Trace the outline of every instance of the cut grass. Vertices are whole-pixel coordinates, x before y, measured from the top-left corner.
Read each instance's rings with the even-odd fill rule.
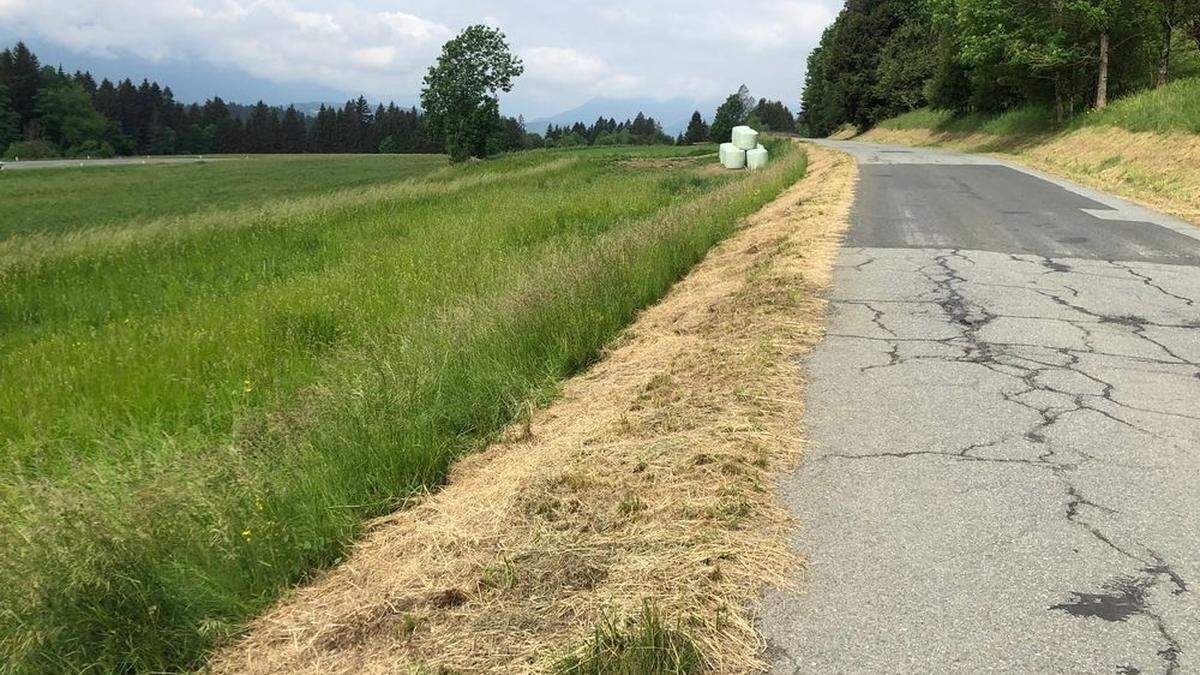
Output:
[[[231,636],[289,585],[338,560],[365,518],[390,511],[416,493],[440,483],[453,459],[485,442],[532,401],[547,398],[560,378],[583,367],[640,309],[658,298],[739,221],[801,175],[804,164],[780,146],[777,170],[758,174],[711,173],[695,160],[640,166],[629,157],[671,155],[664,148],[528,154],[444,170],[426,181],[405,181],[274,205],[11,238],[8,250],[44,254],[0,256],[0,322],[0,459],[0,653],[13,670],[171,670],[196,666],[208,647]]]

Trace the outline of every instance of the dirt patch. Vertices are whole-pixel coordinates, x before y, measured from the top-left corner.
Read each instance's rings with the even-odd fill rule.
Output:
[[[605,618],[636,616],[648,600],[696,644],[711,670],[738,673],[761,665],[762,648],[750,612],[766,585],[787,584],[800,561],[788,545],[789,520],[772,489],[777,475],[795,464],[801,451],[802,378],[797,358],[821,338],[828,275],[847,219],[856,167],[847,155],[811,146],[808,176],[748,220],[655,306],[643,312],[594,368],[566,383],[561,399],[511,429],[501,442],[457,464],[447,487],[413,507],[376,521],[343,565],[327,573],[257,620],[244,640],[214,657],[210,667],[217,672],[407,672],[415,669],[508,672],[544,671],[586,640]]]

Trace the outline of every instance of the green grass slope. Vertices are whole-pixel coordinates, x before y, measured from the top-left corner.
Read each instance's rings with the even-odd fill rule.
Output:
[[[35,232],[55,233],[103,225],[212,211],[389,182],[419,176],[446,165],[446,159],[439,155],[261,155],[245,157],[235,156],[194,164],[70,168],[29,171],[0,171],[0,239]]]
[[[752,174],[714,170],[712,158],[680,156],[713,150],[659,148],[534,152],[429,172],[429,158],[389,167],[397,176],[421,176],[328,192],[305,196],[278,177],[269,201],[233,186],[228,205],[198,204],[191,182],[86,173],[95,200],[106,181],[125,181],[120,204],[102,205],[94,222],[86,217],[85,199],[47,191],[22,206],[44,217],[0,244],[0,535],[0,656],[10,671],[162,671],[196,667],[207,649],[237,632],[245,620],[314,570],[335,563],[364,520],[395,508],[408,496],[441,482],[452,460],[492,438],[528,401],[551,396],[557,381],[589,363],[639,309],[656,300],[738,222],[804,174],[804,155],[781,144],[769,169]],[[154,218],[132,207],[143,200],[158,203]],[[29,172],[53,183],[68,174]],[[364,158],[364,175],[378,169]]]

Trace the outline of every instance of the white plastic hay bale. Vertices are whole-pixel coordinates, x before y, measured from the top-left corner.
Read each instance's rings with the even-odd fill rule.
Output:
[[[725,164],[726,148],[733,144],[729,143],[723,143],[719,145],[718,155],[719,163],[723,165]]]
[[[761,146],[746,152],[746,167],[751,170],[756,170],[765,167],[768,161],[768,151]]]
[[[737,126],[732,129],[732,141],[734,145],[743,150],[754,150],[758,145],[758,132],[747,126]]]
[[[725,148],[724,158],[722,164],[729,169],[743,169],[746,165],[746,151],[739,148],[730,143],[722,145],[729,146]]]

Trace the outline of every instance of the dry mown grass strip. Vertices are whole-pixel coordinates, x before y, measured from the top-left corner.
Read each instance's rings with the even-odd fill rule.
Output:
[[[447,487],[411,508],[377,521],[348,560],[256,622],[247,638],[212,660],[216,672],[401,672],[426,669],[509,672],[549,670],[607,617],[636,616],[648,599],[695,642],[712,671],[742,671],[760,664],[760,645],[748,612],[767,583],[786,583],[798,562],[787,542],[788,520],[771,489],[776,475],[795,463],[801,448],[802,379],[797,357],[820,339],[825,302],[820,298],[846,221],[856,169],[846,155],[810,146],[809,175],[755,215],[680,282],[661,303],[645,311],[593,369],[567,382],[561,399],[510,429],[503,441],[458,464]]]

